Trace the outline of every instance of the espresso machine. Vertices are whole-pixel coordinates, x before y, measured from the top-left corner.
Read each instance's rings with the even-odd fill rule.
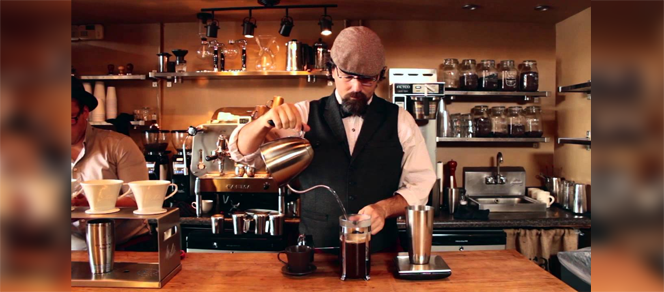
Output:
[[[192,137],[188,135],[188,130],[173,130],[171,133],[171,143],[176,150],[176,154],[172,156],[171,180],[178,186],[178,192],[173,196],[173,201],[179,201],[190,202],[191,200],[190,195],[194,194],[195,176],[191,175],[189,166],[186,162],[191,161],[192,141]]]
[[[200,125],[190,127],[188,133],[192,138],[191,158],[188,162],[192,174],[195,178],[193,193],[195,197],[197,217],[212,216],[224,216],[219,222],[225,222],[225,227],[214,228],[212,233],[208,230],[192,231],[187,236],[187,252],[197,252],[277,251],[284,248],[284,240],[282,227],[266,229],[261,228],[266,225],[262,220],[268,221],[277,220],[283,225],[285,213],[285,189],[279,187],[265,169],[254,169],[250,166],[238,164],[231,160],[228,147],[228,140],[235,128],[251,121],[254,108],[221,108],[216,111],[212,120]],[[203,200],[213,200],[213,206],[210,212],[204,213]]]
[[[146,163],[150,180],[169,180],[170,173],[169,166],[169,160],[168,156],[171,151],[166,151],[169,141],[171,131],[155,129],[151,129],[143,132],[142,139],[142,143],[144,147],[144,151]]]
[[[436,166],[437,124],[437,116],[439,103],[444,99],[444,82],[437,82],[437,74],[435,69],[416,69],[394,68],[389,70],[390,100],[397,105],[408,111],[414,118],[424,138],[427,150],[431,160],[432,166]],[[440,189],[441,177],[438,178],[430,195],[428,205],[433,206],[435,210],[439,210],[440,200],[441,195]]]

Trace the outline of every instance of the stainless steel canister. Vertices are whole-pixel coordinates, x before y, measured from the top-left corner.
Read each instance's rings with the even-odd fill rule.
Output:
[[[114,256],[115,242],[114,225],[113,220],[107,219],[96,219],[88,221],[86,238],[88,249],[90,267],[93,274],[99,274],[108,273],[113,270]]]
[[[299,71],[303,70],[303,65],[302,46],[300,42],[294,39],[286,43],[287,55],[286,67],[286,71]]]
[[[431,252],[433,227],[434,211],[433,207],[421,205],[413,205],[406,207],[406,216],[407,234],[410,242],[409,255],[410,262],[417,265],[428,264]]]

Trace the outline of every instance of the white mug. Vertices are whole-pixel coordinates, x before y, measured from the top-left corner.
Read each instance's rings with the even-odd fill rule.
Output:
[[[555,200],[555,196],[554,198],[548,191],[538,191],[534,193],[534,199],[546,204],[547,208],[549,208]]]
[[[131,192],[129,190],[120,196],[118,196],[119,193],[123,184],[122,180],[101,179],[103,180],[93,180],[81,182],[81,184],[87,200],[90,206],[90,210],[94,212],[101,212],[113,210],[115,207],[117,200],[126,196]]]
[[[149,212],[162,210],[164,200],[173,196],[177,193],[178,189],[177,185],[165,180],[144,180],[140,181],[135,181],[128,183],[130,190],[133,194],[139,211]],[[169,185],[174,187],[174,191],[166,196]]]
[[[202,209],[203,213],[207,213],[210,212],[213,206],[213,200],[202,200]],[[195,201],[191,203],[191,206],[196,209],[197,204],[196,203]]]

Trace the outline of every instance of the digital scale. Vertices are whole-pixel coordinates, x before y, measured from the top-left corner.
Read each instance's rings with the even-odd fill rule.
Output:
[[[397,255],[395,261],[397,268],[395,273],[397,277],[409,280],[427,280],[442,279],[448,277],[452,274],[451,270],[441,256],[437,255],[431,255],[430,259],[428,264],[418,265],[410,263],[408,252],[402,252]]]

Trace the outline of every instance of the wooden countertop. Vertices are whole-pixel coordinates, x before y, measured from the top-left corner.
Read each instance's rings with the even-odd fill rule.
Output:
[[[574,291],[573,289],[514,250],[492,251],[439,252],[452,271],[452,275],[446,279],[425,281],[411,281],[398,279],[393,275],[394,253],[381,253],[372,255],[371,281],[355,280],[340,281],[339,276],[339,266],[336,261],[337,256],[328,254],[316,254],[314,264],[319,268],[314,274],[300,278],[292,278],[284,276],[280,272],[282,265],[276,258],[276,253],[189,253],[182,262],[182,269],[174,278],[158,291],[334,291],[364,291],[371,289],[377,291],[405,291],[409,292],[426,290],[433,291],[499,291],[510,290],[533,291]],[[116,262],[129,261],[145,261],[156,258],[155,253],[116,252]],[[149,291],[144,289],[72,287],[72,291]],[[72,252],[72,261],[86,261],[87,252]]]

